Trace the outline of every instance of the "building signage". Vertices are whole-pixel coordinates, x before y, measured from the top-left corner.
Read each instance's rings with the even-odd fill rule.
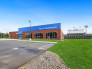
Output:
[[[56,24],[51,24],[43,25],[35,26],[31,26],[31,30],[30,27],[19,28],[18,31],[18,33],[22,33],[26,31],[33,31],[46,30],[59,29],[61,29],[61,23],[54,23]]]
[[[45,30],[48,29],[46,30],[51,29],[57,29],[57,26],[53,26],[55,27],[49,27],[39,28],[39,30]]]

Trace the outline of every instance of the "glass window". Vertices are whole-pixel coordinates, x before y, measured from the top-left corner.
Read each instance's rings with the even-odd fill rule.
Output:
[[[25,33],[25,38],[32,38],[32,33]]]
[[[40,33],[34,33],[34,38],[43,38],[43,33],[39,32]]]
[[[47,32],[46,35],[47,40],[48,39],[52,39],[57,38],[57,32]]]
[[[14,34],[13,37],[14,39]]]

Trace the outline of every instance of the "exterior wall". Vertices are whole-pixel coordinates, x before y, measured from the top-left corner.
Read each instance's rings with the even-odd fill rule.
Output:
[[[34,39],[34,33],[43,33],[43,38],[42,37],[40,38],[39,37],[35,39],[46,39],[49,38],[47,39],[54,40],[61,40],[61,38],[64,39],[64,35],[61,29],[61,23],[56,23],[54,24],[41,25],[37,26],[27,27],[19,28],[18,31],[13,32],[9,32],[10,37],[9,35],[9,37],[12,39],[16,39],[20,38],[21,39],[25,39],[25,33],[32,33],[32,39]],[[57,32],[57,38],[55,37],[52,38],[51,35],[52,37],[51,33],[49,37],[48,35],[47,38],[46,38],[46,34],[48,32]],[[16,35],[16,33],[17,33],[17,34]],[[54,36],[55,36],[55,35],[54,34]],[[28,36],[28,38],[29,38],[29,37]]]
[[[19,32],[17,31],[13,32],[9,32],[9,38],[12,39],[18,39],[17,34],[15,34]],[[14,34],[14,38],[13,36]]]
[[[43,39],[47,39],[45,38],[46,35],[45,34],[46,34],[46,32],[57,32],[57,39],[56,40],[61,40],[61,33],[62,32],[61,29],[57,29],[57,30],[42,30],[42,31],[32,31],[30,32],[29,30],[28,32],[23,32],[23,36],[22,36],[22,39],[25,39],[25,33],[32,33],[32,39],[34,39],[34,33],[42,32],[43,33]],[[38,39],[41,39],[41,38],[38,38]],[[52,38],[51,40],[53,40]],[[54,40],[55,40],[55,39]]]

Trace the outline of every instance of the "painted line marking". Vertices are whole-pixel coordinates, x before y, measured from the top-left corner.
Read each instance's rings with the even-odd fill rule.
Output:
[[[43,46],[42,46],[37,49],[41,49],[45,50],[45,47],[47,47],[47,49],[50,44],[48,44]]]
[[[18,50],[20,48],[13,48],[13,50]]]

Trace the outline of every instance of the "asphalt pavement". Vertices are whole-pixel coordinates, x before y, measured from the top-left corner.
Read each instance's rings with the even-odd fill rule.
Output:
[[[16,69],[30,60],[39,55],[46,51],[46,50],[56,44],[57,43],[51,42],[53,43],[49,42],[42,42],[30,41],[16,40],[0,40],[0,69]]]

